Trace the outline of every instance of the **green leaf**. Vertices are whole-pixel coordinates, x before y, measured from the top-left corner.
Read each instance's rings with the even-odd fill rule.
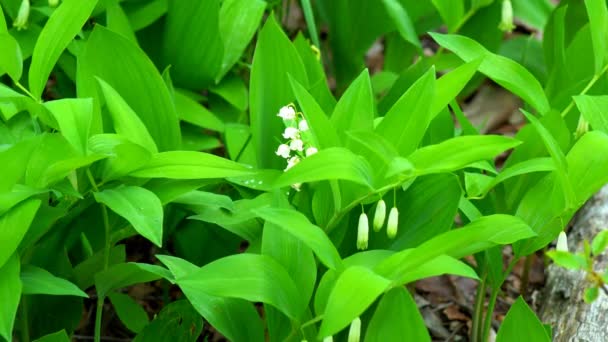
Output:
[[[139,333],[149,322],[148,316],[144,309],[133,299],[128,295],[116,292],[110,292],[108,296],[112,304],[117,315],[123,324],[132,332]]]
[[[382,2],[387,11],[388,15],[392,20],[402,38],[410,43],[419,49],[423,49],[417,35],[414,25],[407,12],[398,0],[382,0]]]
[[[605,250],[608,245],[608,230],[604,230],[600,232],[593,238],[592,245],[591,244],[592,249],[592,253],[596,256],[601,254]]]
[[[203,323],[200,317],[189,302],[185,300],[179,300],[169,304],[163,308],[153,321],[148,324],[136,337],[133,341],[136,342],[159,341],[172,341],[195,342],[199,337],[203,329]]]
[[[567,269],[576,270],[583,270],[587,267],[585,259],[582,256],[563,251],[552,250],[547,252],[546,251],[546,255],[554,261],[558,265]]]
[[[601,131],[608,134],[608,118],[605,114],[608,109],[608,96],[603,95],[597,96],[579,95],[573,97],[576,104],[582,115],[590,124],[593,129]]]
[[[76,285],[80,288],[87,288],[94,284],[94,277],[104,266],[104,258],[105,250],[100,250],[92,256],[75,266],[73,272]],[[108,264],[109,266],[125,262],[126,258],[125,245],[118,245],[109,250]]]
[[[4,303],[0,307],[0,337],[2,337],[8,341],[12,341],[13,328],[21,296],[22,286],[19,276],[20,272],[20,264],[19,255],[13,253],[0,267],[0,302]]]
[[[70,99],[64,99],[46,102],[44,105],[53,115],[59,126],[61,133],[72,146],[82,155],[87,155],[88,141],[89,136],[93,110],[93,102],[91,98],[83,99]]]
[[[120,5],[119,0],[111,0],[106,2],[106,24],[109,29],[122,35],[129,40],[136,44],[137,44],[137,39],[131,26],[129,19],[123,9]]]
[[[240,111],[246,111],[248,104],[248,90],[242,78],[237,75],[229,75],[222,80],[219,84],[210,88],[209,91],[221,97],[232,106]]]
[[[220,132],[224,132],[224,122],[222,121],[205,107],[181,91],[176,91],[174,95],[175,97],[175,105],[177,113],[180,119],[186,122],[205,128]]]
[[[373,94],[369,74],[369,72],[366,68],[351,84],[339,100],[331,116],[331,120],[333,127],[338,128],[337,131],[344,140],[346,131],[373,131],[373,122],[375,115],[375,107]]]
[[[406,288],[398,287],[391,290],[384,294],[377,307],[367,328],[365,338],[366,341],[383,341],[390,342],[413,341],[421,341],[419,342],[431,341],[427,328],[414,300]]]
[[[263,219],[274,224],[304,243],[308,247],[313,250],[321,262],[330,269],[338,269],[342,267],[342,261],[338,252],[329,238],[321,228],[312,224],[305,216],[297,211],[289,209],[282,209],[266,207],[265,208],[255,209],[254,212]]]
[[[328,299],[318,337],[320,339],[337,333],[350,324],[353,320],[361,315],[376,299],[382,293],[389,287],[390,281],[367,268],[359,266],[352,266],[343,271],[336,281]]]
[[[29,72],[29,84],[30,90],[36,99],[40,100],[48,78],[55,64],[63,51],[80,31],[83,26],[91,14],[97,3],[97,0],[64,0],[61,4],[52,14],[40,33],[33,51],[32,60]]]
[[[195,90],[203,89],[214,82],[215,77],[220,71],[223,54],[223,43],[220,35],[219,24],[220,0],[203,0],[194,2],[186,1],[170,1],[164,27],[164,41],[162,51],[164,65],[171,65],[173,79],[177,85]]]
[[[296,80],[290,76],[289,79],[294,94],[302,110],[304,116],[312,133],[317,148],[328,148],[341,145],[335,128],[320,106],[305,88]]]
[[[253,169],[244,165],[211,154],[192,151],[173,151],[159,153],[153,156],[149,163],[130,174],[130,176],[142,178],[160,178],[183,179],[199,179],[220,178],[235,177],[251,175],[255,172]]]
[[[162,204],[156,195],[150,191],[144,188],[133,186],[120,186],[116,188],[93,193],[97,202],[105,204],[113,211],[127,220],[137,232],[161,248],[163,233],[163,211]]]
[[[547,22],[553,10],[554,5],[548,0],[531,1],[523,0],[512,0],[513,11],[515,16],[516,17],[535,28],[543,31]]]
[[[536,341],[551,341],[551,340],[543,326],[543,324],[520,296],[511,307],[507,313],[503,321],[496,337],[496,342],[506,342],[523,340]]]
[[[484,196],[493,188],[497,185],[509,179],[517,176],[535,172],[546,172],[555,170],[555,163],[552,158],[535,158],[523,161],[510,166],[504,169],[494,178],[480,190],[477,194],[468,192],[469,196]]]
[[[586,7],[588,16],[591,33],[591,38],[593,46],[593,50],[595,73],[599,75],[603,67],[604,67],[607,55],[607,47],[606,40],[608,37],[608,9],[604,0],[589,0],[584,2]]]
[[[91,97],[95,99],[96,112],[93,118],[91,130],[92,134],[102,133],[102,121],[99,111],[100,99],[97,89],[98,85],[95,77],[101,78],[117,91],[129,106],[139,117],[144,124],[160,151],[172,150],[180,147],[181,141],[178,119],[173,101],[165,83],[152,62],[145,53],[132,42],[120,35],[98,25],[94,29],[78,57],[77,88],[79,97]]]
[[[449,103],[453,101],[464,88],[475,74],[483,59],[480,58],[464,64],[444,75],[436,81],[436,91],[431,108],[430,113],[431,117],[435,118]],[[452,0],[447,1],[452,2]]]
[[[241,299],[212,296],[197,289],[196,286],[192,287],[180,283],[180,287],[188,299],[199,313],[216,329],[230,340],[235,341],[247,341],[256,342],[264,339],[264,329],[262,323],[257,312],[254,308],[252,304]],[[158,259],[168,267],[178,281],[182,278],[197,271],[198,267],[182,259],[170,256],[162,255],[157,255]],[[235,320],[234,317],[239,317],[239,320]]]
[[[23,294],[34,294],[57,295],[79,296],[80,297],[88,298],[88,295],[75,285],[67,280],[57,277],[53,275],[44,269],[31,265],[26,265],[22,268],[20,276],[23,287]]]
[[[510,59],[492,53],[487,50],[480,44],[469,38],[458,35],[446,35],[435,33],[430,33],[434,40],[440,45],[452,51],[467,63],[479,58],[484,58],[478,70],[489,77],[497,83],[520,97],[535,108],[538,112],[544,115],[550,110],[550,106],[546,96],[540,83],[529,71],[519,64]]]
[[[455,258],[445,255],[441,255],[415,268],[402,278],[399,281],[405,284],[409,284],[422,279],[439,276],[447,274],[479,280],[479,278],[475,270],[467,264]]]
[[[221,67],[219,73],[216,77],[216,83],[220,80],[238,60],[253,37],[263,16],[267,3],[261,0],[226,0],[222,4],[219,14],[219,32],[223,42],[224,49]]]
[[[69,342],[71,341],[65,330],[61,330],[54,333],[48,334],[40,338],[35,340],[34,342]]]
[[[433,4],[446,24],[448,29],[448,32],[452,33],[456,31],[459,26],[460,26],[464,16],[464,1],[460,0],[431,0]]]
[[[148,282],[163,278],[173,282],[173,276],[168,270],[160,266],[148,264],[130,262],[128,263],[122,263],[114,265],[103,271],[99,272],[95,275],[95,284],[98,296],[106,296],[110,291],[135,284]]]
[[[584,296],[584,301],[589,304],[593,302],[598,298],[599,294],[599,288],[597,287],[593,287],[585,289]]]
[[[0,75],[6,72],[10,76],[13,81],[18,82],[22,76],[23,66],[23,58],[20,46],[13,36],[6,32],[0,32],[0,47],[3,52],[0,56]]]
[[[361,157],[354,154],[349,150],[337,147],[320,150],[319,152],[304,159],[275,180],[274,186],[278,188],[298,183],[313,182],[322,180],[337,179],[348,180],[366,186],[371,187],[371,167],[367,161]]]
[[[253,60],[250,81],[250,115],[252,138],[252,142],[255,148],[259,168],[282,168],[284,161],[275,155],[277,140],[281,140],[280,134],[284,129],[284,125],[281,119],[276,116],[280,108],[292,102],[294,98],[288,76],[289,74],[306,88],[308,81],[305,68],[299,55],[293,44],[289,40],[275,19],[274,15],[271,15],[259,34]]]
[[[463,136],[450,139],[438,144],[423,147],[413,152],[408,159],[414,166],[418,175],[453,171],[464,167],[474,162],[483,160],[492,159],[499,154],[520,144],[520,142],[511,138],[494,135],[487,135],[485,136]]]
[[[42,201],[35,199],[30,199],[19,204],[11,209],[0,217],[0,246],[3,246],[0,250],[0,267],[6,263],[13,254],[29,228]]]
[[[456,258],[461,258],[497,245],[504,245],[536,235],[527,224],[517,217],[499,214],[482,217],[459,229],[452,230],[437,236],[423,243],[416,248],[399,252],[386,259],[374,268],[377,273],[392,280],[397,284],[401,284],[416,267],[425,263],[440,255],[444,254]]]
[[[142,121],[116,90],[102,79],[96,78],[103,93],[116,133],[145,148],[152,153],[156,153],[158,151],[155,143]]]
[[[300,298],[295,284],[285,269],[272,258],[264,255],[246,254],[237,254],[217,260],[178,280],[178,286],[182,286],[211,295],[224,297],[239,298],[250,301],[267,303],[275,307],[292,319],[298,319],[304,310],[305,304]]]
[[[423,137],[432,119],[430,109],[429,103],[433,103],[435,94],[435,72],[434,68],[430,68],[427,72],[414,83],[399,99],[386,114],[383,119],[377,127],[376,132],[391,142],[402,156],[406,156],[411,153],[416,149]]]

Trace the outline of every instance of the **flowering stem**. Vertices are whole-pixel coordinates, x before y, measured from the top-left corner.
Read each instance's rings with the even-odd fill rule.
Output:
[[[601,77],[607,70],[608,72],[608,64],[606,64],[602,70],[597,74],[593,76],[593,77],[579,95],[585,95]],[[567,107],[561,112],[561,117],[565,117],[574,106],[574,100],[572,99]]]
[[[310,0],[302,0],[301,3],[304,13],[305,18],[308,28],[310,37],[313,43],[317,48],[321,48],[316,28],[315,22],[314,13],[311,6]]]
[[[478,286],[476,296],[473,317],[471,332],[471,341],[478,342],[481,331],[483,316],[483,310],[485,299],[485,293],[487,278],[487,272],[484,272],[482,279]]]

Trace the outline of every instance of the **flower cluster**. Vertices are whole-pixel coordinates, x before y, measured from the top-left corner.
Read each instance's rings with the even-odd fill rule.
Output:
[[[319,152],[313,142],[313,137],[309,129],[308,124],[301,112],[297,112],[293,104],[290,104],[281,108],[277,116],[282,119],[286,127],[282,135],[286,142],[279,145],[275,153],[287,161],[285,172],[300,162],[304,158]],[[298,190],[301,184],[295,184],[291,186]]]

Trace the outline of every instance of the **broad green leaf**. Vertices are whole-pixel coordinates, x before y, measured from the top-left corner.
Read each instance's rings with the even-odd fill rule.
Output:
[[[594,286],[595,287],[592,287],[585,289],[584,294],[584,299],[585,303],[589,304],[596,300],[598,298],[599,294],[599,288]]]
[[[349,150],[337,147],[322,150],[315,154],[305,158],[278,178],[274,183],[274,187],[283,187],[298,183],[313,182],[323,180],[328,180],[337,179],[348,180],[366,186],[371,187],[371,167],[367,161],[361,157],[354,154]]]
[[[20,272],[20,262],[18,254],[13,254],[13,256],[1,263],[4,266],[0,266],[0,302],[3,302],[0,306],[0,337],[1,337],[10,342],[12,341],[13,328],[21,296],[22,286],[19,276]]]
[[[560,180],[567,206],[571,206],[573,204],[574,196],[574,190],[568,178],[568,166],[565,155],[563,153],[558,143],[547,129],[540,122],[540,121],[531,114],[522,109],[521,111],[530,122],[539,134],[546,148],[555,164],[556,172]]]
[[[180,284],[180,287],[188,299],[197,311],[216,329],[230,340],[235,341],[247,341],[256,342],[264,339],[264,329],[262,323],[257,312],[254,308],[253,304],[241,299],[212,296],[199,290],[194,287],[190,287],[184,284]],[[162,255],[157,255],[158,259],[166,265],[178,281],[189,274],[196,272],[200,268],[182,259],[170,256]],[[234,317],[239,317],[239,320],[235,320]]]
[[[432,2],[435,7],[446,24],[449,32],[453,34],[460,25],[464,15],[465,5],[463,0],[432,0]]]
[[[98,296],[106,296],[110,291],[135,284],[148,282],[163,278],[173,282],[173,277],[169,271],[161,266],[130,262],[128,263],[122,263],[114,265],[103,271],[99,272],[95,275],[95,284]]]
[[[37,41],[33,51],[32,60],[29,72],[29,83],[30,91],[36,99],[40,100],[48,78],[55,64],[63,51],[80,31],[83,26],[91,14],[97,3],[97,0],[64,0],[61,4],[53,13],[43,28]]]
[[[149,26],[160,18],[165,15],[168,9],[168,0],[153,0],[141,3],[141,5],[137,6],[132,10],[130,6],[127,10],[127,13],[131,26],[134,31],[138,31]]]
[[[62,134],[81,155],[87,155],[88,143],[93,110],[93,102],[91,98],[81,99],[77,99],[70,98],[46,102],[44,105],[53,115],[58,124]]]
[[[117,315],[123,324],[132,332],[139,333],[149,322],[148,316],[144,309],[132,298],[128,295],[116,292],[110,292],[108,296],[112,304]]]
[[[69,342],[71,341],[65,330],[61,330],[54,333],[48,334],[38,339],[34,340],[34,342]]]
[[[152,153],[156,153],[158,151],[155,143],[142,121],[116,90],[102,79],[96,78],[103,93],[113,124],[115,131],[120,135],[145,148]]]
[[[133,341],[136,342],[159,341],[168,341],[173,340],[187,342],[193,342],[197,341],[203,329],[203,322],[199,315],[190,303],[185,300],[179,300],[168,304],[163,308],[153,321],[148,324],[136,337]]]
[[[346,131],[373,131],[373,121],[375,117],[375,109],[374,98],[371,86],[369,72],[366,68],[351,84],[337,103],[331,116],[331,122],[343,139],[345,138]]]
[[[25,110],[30,110],[36,108],[37,104],[28,96],[22,94],[15,91],[9,87],[1,83],[0,84],[0,99],[3,101],[0,101],[0,116],[8,121],[17,114]]]
[[[97,202],[105,204],[113,211],[127,220],[137,232],[149,240],[157,246],[161,247],[163,234],[163,210],[161,202],[155,194],[144,188],[133,186],[120,186],[113,189],[107,189],[100,192],[95,192],[94,195]]]
[[[272,305],[292,319],[298,319],[303,312],[306,304],[300,298],[295,284],[285,269],[272,258],[264,255],[246,254],[237,254],[217,260],[178,280],[178,285],[215,296],[237,298],[255,302],[262,302]]]
[[[296,211],[288,209],[281,209],[269,207],[257,209],[253,211],[263,219],[276,225],[286,232],[292,235],[313,250],[321,262],[330,269],[340,269],[343,265],[339,254],[335,247],[329,238],[321,228],[312,224],[304,215]]]
[[[263,16],[267,3],[261,0],[227,0],[222,3],[219,15],[219,31],[224,47],[222,61],[219,73],[216,77],[216,82],[220,80],[238,60],[253,37]]]
[[[186,91],[179,90],[174,93],[175,101],[175,110],[179,119],[200,127],[206,128],[215,131],[220,132],[224,132],[224,122],[212,113],[204,106],[188,95]]]
[[[171,202],[176,203],[184,204],[192,206],[204,206],[216,208],[221,208],[226,209],[232,212],[235,210],[235,205],[231,198],[225,195],[215,194],[217,193],[195,190],[183,194],[171,200]]]
[[[107,27],[111,30],[120,34],[134,43],[137,44],[137,39],[131,26],[129,19],[120,4],[118,0],[111,0],[106,2],[106,21]]]
[[[57,295],[63,295],[76,296],[88,298],[88,295],[75,285],[67,280],[57,277],[53,275],[44,269],[31,265],[26,265],[21,269],[20,278],[23,286],[22,290],[23,294],[34,294]]]
[[[14,206],[32,196],[46,192],[48,190],[42,190],[18,184],[14,184],[16,185],[9,191],[4,192],[0,192],[0,216],[6,212]]]
[[[252,142],[254,147],[259,168],[282,168],[284,160],[275,155],[277,140],[281,141],[280,133],[284,131],[284,125],[281,119],[276,116],[280,109],[294,100],[288,75],[292,77],[307,88],[308,82],[305,68],[297,51],[276,21],[275,17],[271,14],[258,36],[256,48],[253,59],[250,81],[250,109]]]
[[[402,156],[406,156],[411,153],[416,149],[423,137],[426,130],[432,119],[429,104],[433,103],[435,95],[435,72],[434,68],[430,68],[427,72],[414,83],[399,99],[386,114],[376,129],[376,133],[382,136],[392,143]]]
[[[521,296],[520,296],[511,307],[507,313],[496,336],[496,342],[506,342],[523,340],[536,341],[542,342],[551,340],[541,322],[533,311],[530,309]]]
[[[377,307],[367,328],[365,338],[366,341],[379,341],[394,342],[411,341],[430,342],[431,340],[423,319],[417,307],[416,303],[406,288],[398,287],[391,290],[384,294]]]
[[[447,35],[435,33],[430,34],[436,42],[443,47],[452,51],[467,63],[479,58],[483,58],[483,61],[479,67],[479,71],[489,77],[497,83],[520,97],[535,108],[539,113],[544,115],[550,110],[550,106],[542,87],[538,80],[526,69],[519,64],[507,58],[492,53],[487,50],[480,44],[469,38],[458,35]]]
[[[593,255],[600,255],[605,250],[608,245],[608,230],[603,230],[594,237],[592,243],[591,248]]]
[[[547,22],[552,12],[554,5],[550,1],[546,0],[531,1],[525,0],[512,0],[513,11],[515,16],[529,25],[539,30],[544,30]]]
[[[419,49],[423,48],[422,47],[417,35],[416,31],[411,19],[406,10],[398,0],[381,0],[387,12],[389,17],[391,18],[402,38],[410,43]]]
[[[407,159],[414,165],[416,174],[420,175],[434,173],[453,171],[464,167],[474,162],[483,160],[492,159],[499,154],[520,144],[520,142],[511,138],[500,136],[486,135],[488,136],[465,136],[453,138],[438,144],[423,147],[415,151]]]
[[[315,141],[316,147],[320,149],[324,148],[328,148],[341,145],[335,128],[320,106],[305,88],[296,80],[290,76],[289,80],[291,84],[292,90],[302,110],[304,117],[308,123],[309,128],[313,135]]]
[[[4,33],[0,32],[0,47],[3,52],[0,56],[0,75],[6,72],[10,76],[13,81],[18,82],[21,77],[23,69],[23,58],[20,46],[16,40],[9,33],[5,32]]]
[[[218,84],[210,88],[209,91],[221,97],[232,106],[240,111],[246,111],[248,104],[248,90],[243,80],[240,76],[236,75],[231,75],[226,77]]]
[[[240,164],[211,154],[192,151],[173,151],[159,153],[153,156],[149,163],[130,174],[132,177],[147,178],[197,179],[221,178],[245,176],[254,174],[254,170],[246,165]]]
[[[141,145],[132,142],[125,137],[114,134],[99,134],[92,136],[89,140],[89,149],[94,152],[108,157],[100,167],[101,178],[104,182],[125,176],[147,164],[152,157],[152,153]]]
[[[510,166],[504,169],[494,178],[476,193],[467,193],[471,197],[479,196],[483,197],[494,187],[510,178],[534,172],[546,172],[555,170],[555,163],[552,158],[533,158]]]
[[[172,150],[178,148],[181,143],[179,127],[179,122],[171,96],[161,76],[148,56],[132,42],[120,35],[98,25],[94,29],[78,57],[77,89],[79,97],[91,97],[95,99],[96,112],[93,118],[91,130],[92,135],[102,133],[102,127],[101,115],[99,111],[100,97],[97,91],[98,85],[95,77],[101,78],[113,88],[139,117],[144,124],[160,151]]]
[[[586,7],[588,16],[591,33],[591,38],[593,46],[593,50],[595,73],[599,74],[604,66],[607,58],[607,47],[606,40],[608,37],[608,9],[604,0],[588,0],[584,2]]]
[[[585,258],[580,255],[574,254],[564,251],[550,250],[545,253],[555,264],[561,267],[572,270],[582,270],[586,269],[587,265]]]
[[[216,76],[220,71],[223,54],[223,45],[219,27],[220,0],[202,0],[200,1],[170,1],[165,21],[162,53],[164,65],[171,65],[173,80],[179,86],[195,90],[203,89],[214,82]]]
[[[319,339],[335,334],[350,324],[353,320],[361,315],[390,285],[390,281],[367,268],[359,266],[352,266],[343,271],[336,281],[328,299],[318,336]]]
[[[29,228],[40,205],[41,201],[36,199],[30,199],[19,204],[11,209],[0,217],[0,244],[2,247],[0,250],[0,267],[6,263],[16,250]]]
[[[76,285],[80,288],[87,288],[94,284],[94,277],[104,266],[104,250],[100,250],[92,256],[82,262],[74,267],[73,272]],[[125,262],[126,258],[125,244],[115,246],[109,251],[108,264],[109,266]]]
[[[579,95],[574,97],[574,100],[584,119],[588,121],[593,129],[601,131],[608,134],[608,116],[605,114],[608,110],[608,96],[604,95],[597,96]]]
[[[6,22],[2,8],[0,6],[0,33],[6,33],[8,32],[6,24]]]
[[[445,255],[441,255],[415,268],[408,272],[407,276],[400,279],[405,285],[422,279],[439,276],[446,274],[455,275],[462,277],[465,277],[478,280],[479,278],[475,270],[467,264],[455,258]]]
[[[476,59],[464,64],[444,75],[436,81],[436,91],[431,108],[430,113],[431,117],[435,118],[449,103],[453,101],[464,88],[475,74],[483,59]]]
[[[517,217],[500,214],[485,216],[473,221],[464,227],[441,234],[423,243],[415,248],[396,253],[375,267],[377,273],[387,278],[392,279],[395,284],[403,284],[402,279],[407,279],[409,273],[413,271],[416,267],[425,263],[440,255],[444,254],[456,258],[461,258],[489,248],[498,245],[510,244],[516,241],[534,236],[536,235],[527,224]]]

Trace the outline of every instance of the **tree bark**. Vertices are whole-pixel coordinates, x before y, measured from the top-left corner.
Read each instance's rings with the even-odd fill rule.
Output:
[[[553,331],[553,341],[560,342],[589,342],[608,341],[608,297],[601,291],[597,300],[591,304],[586,304],[583,300],[584,291],[589,285],[584,272],[566,270],[551,263],[546,270],[547,280],[542,297],[542,302],[539,312],[541,320],[545,323],[551,324]],[[604,186],[579,212],[574,219],[573,227],[568,234],[568,243],[570,252],[579,252],[583,250],[583,241],[586,240],[590,242],[597,233],[608,228],[608,186]],[[595,271],[605,271],[608,264],[608,259],[604,253],[596,259]]]

